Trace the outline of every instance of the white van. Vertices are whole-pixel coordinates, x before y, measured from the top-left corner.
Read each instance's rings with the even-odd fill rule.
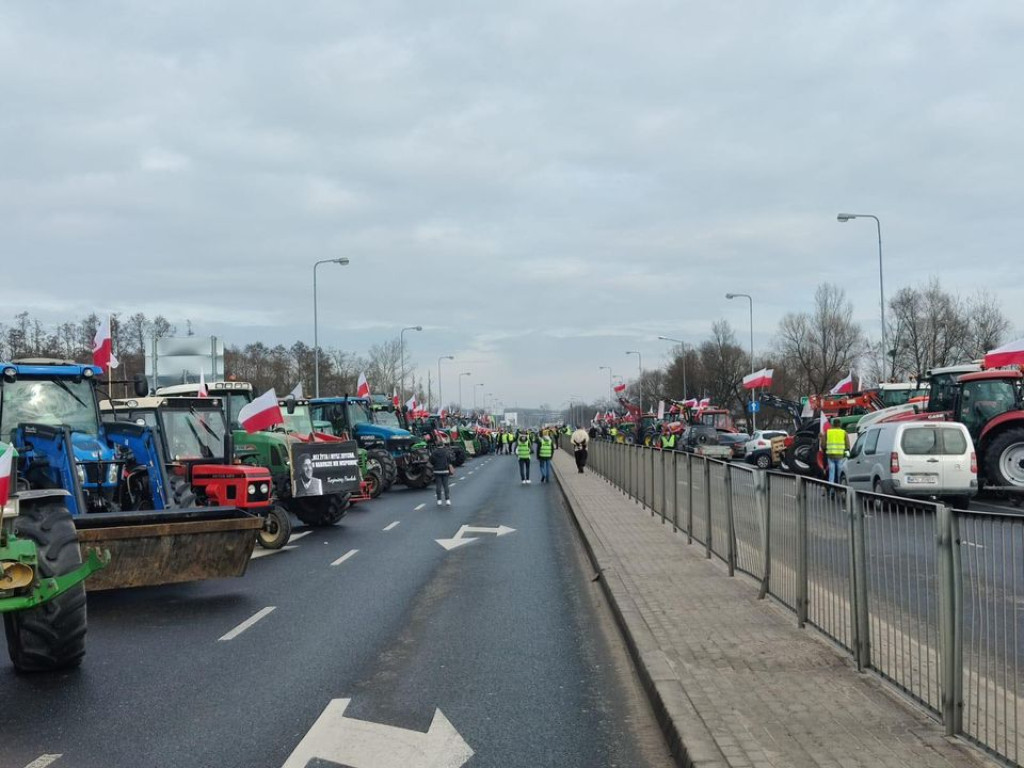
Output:
[[[859,435],[842,469],[841,482],[854,489],[901,496],[924,498],[939,498],[950,501],[956,508],[966,508],[978,489],[976,453],[971,436],[963,424],[948,422],[907,421],[872,425]]]

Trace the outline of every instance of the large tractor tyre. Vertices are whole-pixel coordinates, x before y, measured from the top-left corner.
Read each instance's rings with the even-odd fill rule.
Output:
[[[419,464],[406,468],[400,472],[400,481],[410,489],[421,489],[426,487],[433,481],[433,473],[429,465]]]
[[[292,527],[289,513],[283,506],[276,504],[266,512],[263,526],[259,533],[257,541],[261,547],[272,550],[279,549],[287,543],[291,535]]]
[[[379,466],[372,468],[368,467],[367,471],[363,479],[367,485],[367,494],[371,499],[375,499],[379,497],[383,491],[383,485]]]
[[[350,503],[350,494],[334,494],[330,496],[313,499],[299,499],[300,503],[295,507],[295,513],[304,524],[314,527],[322,527],[331,526],[340,521],[345,514]]]
[[[85,653],[85,638],[87,622],[85,586],[80,583],[52,600],[34,608],[5,614],[4,619],[7,644],[12,663],[19,672],[46,672],[77,667]],[[62,500],[23,505],[15,522],[15,531],[19,537],[33,541],[38,551],[38,573],[40,578],[51,578],[71,572],[83,564],[75,526]]]
[[[175,508],[188,508],[197,506],[197,499],[188,482],[185,478],[171,474],[168,479],[168,492],[169,500]]]
[[[368,450],[367,455],[368,460],[375,460],[379,463],[382,472],[381,477],[383,484],[385,490],[389,489],[396,481],[398,476],[397,466],[394,457],[384,449],[377,448]]]
[[[997,435],[987,446],[984,453],[984,468],[987,484],[991,485],[1024,488],[1024,427],[1017,426],[1009,428]]]
[[[466,460],[467,460],[468,454],[464,446],[454,443],[452,443],[450,447],[454,460],[453,462],[455,467],[462,467]]]
[[[817,440],[803,440],[794,442],[787,450],[786,461],[792,472],[797,474],[821,479],[822,475],[817,463],[817,455],[819,448]]]

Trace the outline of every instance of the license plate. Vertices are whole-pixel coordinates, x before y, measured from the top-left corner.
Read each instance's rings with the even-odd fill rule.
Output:
[[[938,475],[909,475],[905,478],[908,484],[937,484],[938,480]]]

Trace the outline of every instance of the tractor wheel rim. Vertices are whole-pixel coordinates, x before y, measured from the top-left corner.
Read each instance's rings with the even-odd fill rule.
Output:
[[[1000,463],[1004,476],[1011,485],[1018,486],[1024,486],[1024,443],[1014,443],[1006,448],[1002,454]]]

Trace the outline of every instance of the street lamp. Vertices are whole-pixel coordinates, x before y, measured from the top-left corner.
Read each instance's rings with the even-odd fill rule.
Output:
[[[404,395],[405,395],[404,384],[404,332],[408,330],[422,331],[422,326],[416,325],[418,326],[403,327],[400,332],[400,381],[401,403],[406,402]]]
[[[612,379],[613,375],[612,370],[610,366],[599,366],[599,370],[608,370],[609,386],[609,398],[610,402],[614,403],[613,388]]]
[[[486,385],[483,383],[476,383],[473,387],[473,407],[475,413],[477,406],[477,395],[476,391],[478,387],[482,387]]]
[[[754,370],[753,324],[752,298],[749,294],[739,293],[727,293],[726,298],[730,300],[736,298],[747,298],[750,306],[750,356],[751,374]],[[756,430],[756,415],[753,404],[755,400],[755,390],[751,389],[751,433]]]
[[[881,323],[882,367],[881,374],[885,379],[886,358],[889,354],[886,343],[886,328],[883,271],[882,248],[881,231],[879,218],[872,214],[861,214],[839,213],[836,220],[841,223],[845,223],[852,219],[861,218],[872,218],[876,224],[877,231],[879,262],[879,277],[880,299]]]
[[[626,351],[626,355],[635,354],[638,356],[638,378],[639,400],[639,405],[641,416],[643,415],[643,404],[642,381],[642,357],[640,351]]]
[[[443,401],[441,383],[441,360],[455,360],[454,356],[450,355],[443,355],[438,358],[438,410],[443,409],[444,405]]]
[[[687,399],[687,385],[686,362],[686,353],[687,343],[682,340],[665,336],[658,336],[659,339],[679,344],[682,348],[683,352],[682,356],[683,388],[683,400]]]
[[[461,415],[462,407],[462,391],[461,378],[464,376],[471,376],[471,372],[464,372],[459,374],[458,380],[459,388],[459,410]]]
[[[313,293],[314,315],[314,395],[319,398],[319,356],[318,333],[317,283],[317,269],[321,264],[334,263],[344,266],[349,264],[349,259],[346,257],[316,261],[313,270]]]

